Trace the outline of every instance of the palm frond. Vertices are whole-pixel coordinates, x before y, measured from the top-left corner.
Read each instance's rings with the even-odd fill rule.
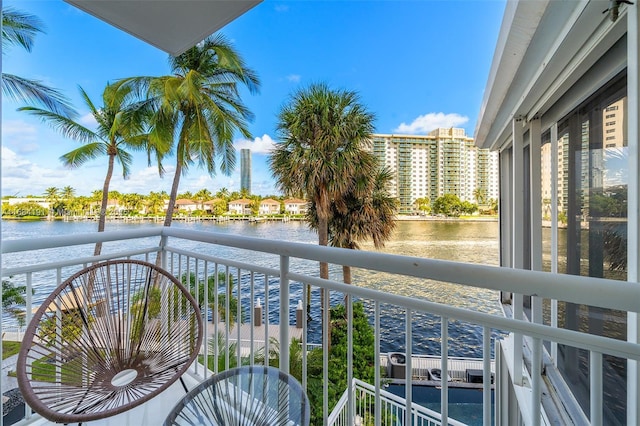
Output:
[[[77,113],[70,104],[68,100],[62,93],[55,89],[49,87],[36,80],[31,80],[11,74],[2,73],[2,89],[3,93],[15,101],[40,105],[58,114],[73,118],[77,116]]]
[[[83,143],[87,143],[102,138],[96,133],[82,125],[63,115],[58,114],[54,112],[35,107],[23,107],[18,109],[20,111],[24,111],[39,118],[55,130],[59,132],[65,137],[79,141]]]
[[[122,175],[125,180],[130,177],[130,168],[133,161],[133,157],[127,152],[121,149],[117,149],[116,158],[122,167]]]
[[[84,145],[61,156],[60,159],[64,165],[70,168],[77,168],[89,161],[106,154],[106,145],[102,142],[92,142]]]
[[[40,19],[34,15],[18,11],[11,7],[2,8],[2,44],[3,50],[12,45],[18,45],[30,52],[34,42],[35,36],[39,33],[43,32],[44,25]]]

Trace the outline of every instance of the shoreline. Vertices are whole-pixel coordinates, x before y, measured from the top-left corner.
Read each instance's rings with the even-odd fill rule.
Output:
[[[227,216],[217,217],[212,216],[196,217],[187,216],[183,217],[174,217],[173,221],[199,222],[202,221],[212,221],[220,223],[231,221],[265,222],[280,221],[285,222],[294,221],[296,222],[305,221],[305,218],[288,216],[280,217],[257,216],[239,217],[231,217]],[[422,221],[435,222],[498,222],[498,216],[458,217],[447,217],[404,215],[397,215],[394,220],[400,222],[407,221],[424,222]],[[2,218],[3,221],[24,222],[42,222],[47,221],[70,222],[96,222],[97,218],[90,216],[62,217],[51,218],[45,217],[37,219],[31,217],[26,219],[16,218]],[[107,217],[106,222],[124,222],[141,223],[145,222],[158,223],[164,223],[164,217],[157,216],[153,217],[133,216],[119,216],[115,217]]]
[[[491,216],[465,217],[461,218],[457,217],[445,217],[423,216],[419,216],[404,215],[400,216],[396,216],[395,221],[421,221],[444,222],[498,222],[498,216]]]

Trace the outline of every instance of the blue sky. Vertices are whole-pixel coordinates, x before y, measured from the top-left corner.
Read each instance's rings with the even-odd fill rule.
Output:
[[[256,116],[250,127],[254,140],[235,140],[236,148],[252,148],[252,192],[261,195],[278,193],[267,165],[268,151],[274,142],[276,115],[294,91],[317,82],[326,82],[331,88],[358,91],[362,102],[376,117],[376,133],[424,134],[436,127],[461,127],[473,135],[505,5],[504,1],[491,0],[403,1],[265,1],[221,30],[260,77],[263,87],[258,95],[243,94],[243,100]],[[87,124],[91,125],[78,93],[78,86],[82,86],[98,106],[106,84],[120,78],[142,75],[158,76],[168,74],[167,54],[59,0],[4,0],[4,4],[38,16],[44,23],[46,33],[37,36],[34,51],[28,53],[16,48],[3,52],[2,71],[43,81],[68,96]],[[57,158],[78,146],[77,142],[64,139],[35,118],[16,111],[20,104],[2,98],[2,195],[41,195],[47,187],[73,186],[77,195],[87,195],[102,186],[106,169],[106,156],[74,170],[65,169]],[[174,159],[165,160],[166,176],[159,179],[156,167],[147,167],[146,157],[141,154],[136,157],[131,178],[125,181],[118,169],[111,182],[111,190],[144,193],[170,189]],[[213,177],[194,167],[182,178],[179,192],[207,189],[215,193],[221,187],[240,190],[239,157],[238,167],[230,177],[219,173]]]

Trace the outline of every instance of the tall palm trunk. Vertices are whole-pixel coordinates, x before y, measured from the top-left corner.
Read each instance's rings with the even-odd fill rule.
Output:
[[[343,282],[346,284],[352,284],[351,267],[347,265],[343,265]]]
[[[171,225],[175,202],[177,198],[177,194],[181,175],[182,171],[182,165],[181,158],[178,154],[178,156],[176,164],[176,168],[174,176],[167,209],[163,226],[166,227],[170,227]],[[162,254],[163,253],[159,252],[156,258],[156,266],[161,267],[166,267],[162,262]],[[160,248],[163,249],[166,245],[167,241],[167,237],[163,235],[160,241]]]
[[[101,207],[99,216],[98,227],[98,232],[103,232],[105,228],[106,218],[106,213],[108,204],[108,200],[110,183],[113,171],[115,158],[115,153],[113,154],[109,154],[109,157],[107,173],[103,185]],[[94,256],[100,255],[102,246],[102,242],[97,242],[94,251]]]
[[[164,226],[167,227],[171,226],[174,207],[177,197],[177,195],[180,179],[182,167],[180,160],[178,160],[176,166],[176,170],[174,176],[171,190],[169,200],[167,211],[165,217]]]
[[[321,289],[321,309],[323,322],[326,321],[327,345],[327,351],[330,351],[331,345],[331,333],[330,306],[330,293],[328,289]],[[326,214],[321,214],[318,210],[318,231],[319,245],[328,246],[328,218]],[[329,265],[325,262],[320,262],[320,278],[327,279],[329,278]],[[328,307],[325,313],[325,303]]]

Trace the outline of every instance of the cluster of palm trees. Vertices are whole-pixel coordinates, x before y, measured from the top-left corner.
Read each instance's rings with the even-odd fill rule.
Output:
[[[79,88],[82,99],[97,123],[95,131],[76,121],[77,114],[62,94],[35,81],[8,74],[2,74],[2,88],[4,93],[15,100],[31,104],[18,109],[40,118],[64,136],[79,141],[81,146],[61,156],[64,166],[76,168],[98,157],[107,156],[107,170],[103,186],[98,231],[104,231],[110,183],[116,162],[120,163],[124,179],[130,177],[133,151],[142,151],[148,155],[149,163],[156,162],[160,176],[164,173],[163,161],[172,154],[176,157],[175,172],[169,200],[175,201],[181,175],[195,162],[214,176],[216,172],[216,157],[221,173],[230,174],[235,166],[234,134],[238,132],[249,139],[248,121],[253,117],[240,98],[239,87],[244,85],[252,93],[257,93],[260,84],[256,74],[247,67],[240,56],[223,36],[218,35],[207,39],[178,56],[170,58],[171,74],[157,77],[135,77],[123,79],[107,85],[102,94],[101,105],[96,105],[83,88]],[[36,34],[41,32],[42,23],[35,16],[3,7],[2,22],[2,47],[18,45],[30,51]],[[174,203],[170,201],[164,224],[170,226]],[[97,244],[94,254],[100,254],[101,245]]]
[[[247,123],[254,117],[240,98],[240,87],[256,94],[260,85],[259,79],[224,37],[218,35],[209,38],[178,56],[169,58],[171,75],[124,78],[107,85],[97,105],[81,87],[80,95],[97,123],[95,131],[76,121],[77,115],[57,91],[43,91],[54,101],[46,102],[36,96],[36,102],[19,109],[41,119],[63,135],[80,142],[81,146],[60,157],[64,165],[75,168],[99,157],[107,157],[107,170],[102,190],[93,194],[101,197],[98,231],[103,231],[110,194],[109,187],[116,163],[120,164],[123,177],[130,177],[133,152],[145,152],[149,163],[157,165],[159,176],[164,174],[164,162],[171,156],[175,157],[175,170],[164,225],[170,226],[181,176],[193,166],[200,166],[213,176],[217,170],[229,175],[235,167],[235,149],[232,142],[236,133],[251,139]],[[372,239],[377,248],[389,239],[394,228],[397,202],[387,191],[392,175],[379,165],[369,147],[374,129],[374,115],[366,109],[355,92],[331,89],[325,84],[313,84],[294,93],[278,114],[277,129],[279,142],[270,157],[269,164],[277,185],[284,194],[309,200],[308,220],[311,227],[317,230],[319,244],[354,249],[365,239]],[[26,15],[8,14],[3,14],[3,43],[8,40],[26,47],[22,40],[29,39],[37,30],[39,22]],[[328,278],[328,264],[320,263],[320,277]],[[351,268],[344,266],[344,282],[351,283]],[[7,25],[7,20],[30,21],[30,25]],[[15,94],[20,92],[10,88],[3,74],[3,89]],[[323,317],[329,334],[329,313],[325,309]],[[64,187],[62,194],[73,199],[73,192]],[[101,245],[97,243],[94,254],[100,254]],[[27,92],[20,100],[32,98]],[[323,306],[330,300],[325,296]]]
[[[45,190],[43,196],[50,207],[51,214],[55,216],[72,215],[86,216],[95,214],[95,206],[100,204],[103,196],[102,190],[95,190],[88,196],[75,196],[76,190],[69,185],[62,188],[50,187]],[[177,194],[177,199],[187,199],[199,204],[201,211],[205,210],[205,202],[213,200],[218,201],[211,210],[211,214],[218,216],[228,213],[228,205],[230,201],[238,199],[251,199],[253,208],[257,214],[261,199],[269,198],[282,201],[287,197],[279,195],[269,195],[265,197],[249,194],[247,190],[235,191],[231,192],[226,188],[222,188],[213,194],[209,189],[203,188],[193,193],[189,191],[182,192]],[[113,190],[108,193],[109,202],[115,201],[120,208],[125,210],[126,214],[137,215],[143,212],[147,215],[154,216],[165,212],[165,208],[170,198],[169,194],[165,191],[152,191],[148,194],[130,193],[123,193]],[[108,207],[107,215],[115,213],[114,207]],[[40,198],[28,195],[25,199],[26,203],[31,198]]]
[[[107,170],[103,185],[98,231],[102,232],[105,227],[110,182],[117,162],[125,179],[131,175],[132,151],[147,153],[149,164],[157,164],[160,177],[164,174],[164,161],[171,156],[176,157],[175,170],[164,225],[170,226],[180,178],[195,163],[214,176],[217,168],[225,174],[231,174],[235,165],[234,134],[239,131],[244,137],[251,137],[247,126],[252,115],[240,99],[239,86],[244,84],[253,94],[259,89],[259,81],[254,72],[245,65],[242,59],[225,38],[219,35],[207,39],[178,56],[170,58],[171,74],[166,76],[126,78],[107,85],[103,92],[100,106],[96,105],[81,87],[81,97],[97,123],[96,130],[92,130],[75,120],[73,115],[45,107],[27,106],[18,109],[40,118],[64,136],[79,141],[81,146],[63,155],[61,160],[65,166],[76,169],[92,159],[107,156]],[[98,243],[94,253],[99,255],[101,248]]]
[[[178,56],[169,58],[171,73],[165,76],[144,76],[121,79],[105,86],[100,105],[95,104],[83,89],[79,88],[82,99],[97,123],[95,131],[76,121],[77,114],[57,91],[41,88],[45,95],[24,95],[21,100],[45,100],[19,109],[40,118],[64,136],[79,141],[81,146],[61,156],[64,165],[75,168],[99,157],[107,157],[107,169],[102,190],[98,231],[104,231],[111,179],[117,161],[124,178],[130,177],[133,151],[146,153],[150,165],[156,164],[160,175],[165,174],[164,162],[171,156],[175,157],[175,168],[164,225],[170,227],[180,179],[194,165],[202,167],[213,176],[217,170],[229,175],[235,167],[234,135],[238,133],[247,138],[251,137],[247,124],[254,117],[241,100],[240,87],[257,94],[260,84],[258,77],[223,36],[215,34]],[[270,166],[280,188],[285,194],[304,197],[310,201],[310,223],[318,232],[320,244],[357,249],[357,241],[372,237],[377,247],[389,237],[393,229],[396,204],[385,189],[391,178],[387,170],[381,169],[367,146],[372,136],[374,116],[362,105],[356,92],[331,90],[326,84],[314,84],[293,94],[278,115],[277,131],[280,141],[270,159]],[[5,9],[3,15],[3,43],[19,44],[28,48],[40,23],[35,17]],[[320,276],[328,278],[328,265],[321,265]],[[7,90],[11,81],[3,76],[3,89]],[[97,244],[95,254],[99,254],[101,247]],[[13,88],[9,93],[19,93]]]

